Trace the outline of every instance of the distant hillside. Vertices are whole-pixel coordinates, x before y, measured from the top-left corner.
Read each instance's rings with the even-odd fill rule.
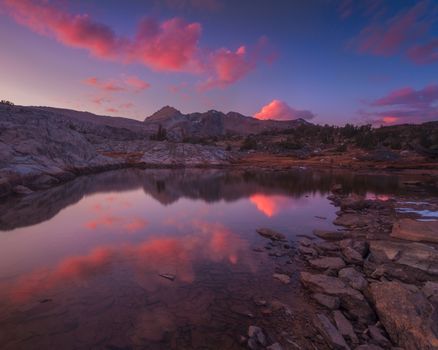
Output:
[[[155,126],[156,130],[160,127],[165,129],[167,139],[174,141],[181,141],[206,138],[216,138],[238,136],[245,136],[251,134],[258,134],[264,132],[277,132],[295,128],[302,125],[311,124],[303,119],[299,119],[288,121],[264,120],[259,120],[252,117],[245,116],[236,112],[230,112],[226,114],[218,111],[212,110],[202,113],[183,114],[178,110],[170,106],[166,106],[145,119],[144,123],[149,126]]]

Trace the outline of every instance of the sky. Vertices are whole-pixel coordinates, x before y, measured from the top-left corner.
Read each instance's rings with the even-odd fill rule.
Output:
[[[320,124],[371,123],[375,125],[424,122],[438,119],[438,2],[431,0],[203,0],[0,0],[0,98],[22,105],[54,106],[89,111],[97,114],[127,117],[142,120],[165,105],[170,105],[186,113],[206,111],[212,109],[225,112],[234,111],[257,118],[284,120],[302,118]]]

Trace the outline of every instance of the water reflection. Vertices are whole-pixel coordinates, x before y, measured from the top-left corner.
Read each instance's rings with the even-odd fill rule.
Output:
[[[32,225],[48,220],[57,214],[62,209],[80,201],[84,196],[99,193],[131,191],[139,188],[163,205],[169,205],[176,202],[181,198],[198,199],[211,203],[223,200],[228,201],[234,201],[244,198],[250,197],[257,207],[264,211],[267,216],[272,216],[290,198],[300,198],[307,194],[317,193],[326,194],[334,183],[341,183],[346,190],[364,194],[368,191],[379,194],[391,193],[400,190],[400,182],[397,177],[378,175],[373,176],[331,171],[319,172],[301,169],[285,172],[259,172],[191,169],[171,170],[155,170],[125,169],[94,175],[80,177],[70,182],[43,192],[38,192],[23,198],[17,197],[9,199],[0,203],[0,230],[10,230],[20,227]],[[283,199],[274,195],[287,196]],[[108,196],[109,202],[113,196]]]
[[[254,297],[275,298],[299,306],[301,296],[282,285],[271,282],[274,268],[273,258],[253,250],[267,243],[254,232],[256,228],[264,226],[279,230],[292,239],[298,234],[309,234],[314,228],[331,229],[335,210],[325,197],[333,184],[340,183],[350,191],[383,197],[403,190],[397,177],[356,175],[348,173],[322,172],[301,169],[287,172],[258,172],[214,170],[151,170],[128,169],[81,177],[63,185],[24,197],[10,198],[0,203],[0,340],[1,349],[56,348],[68,349],[97,348],[120,349],[143,348],[152,349],[239,348],[236,333],[245,334],[248,326],[248,310],[254,313]],[[168,274],[175,276],[174,282],[159,275]],[[278,257],[285,268],[294,268]]]

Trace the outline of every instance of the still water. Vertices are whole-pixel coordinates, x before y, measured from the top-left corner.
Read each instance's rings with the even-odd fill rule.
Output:
[[[385,195],[398,191],[400,182],[396,177],[358,175],[298,169],[286,172],[233,172],[221,170],[150,170],[128,169],[82,177],[63,185],[22,198],[11,198],[0,203],[0,349],[239,349],[239,335],[246,333],[248,325],[258,322],[258,311],[254,309],[254,298],[280,299],[294,309],[299,309],[299,286],[296,280],[286,286],[272,280],[276,262],[267,254],[257,252],[267,243],[254,232],[258,227],[268,227],[284,233],[292,241],[316,228],[331,229],[336,210],[326,198],[331,186],[338,182],[352,192]],[[292,266],[291,261],[282,261]]]

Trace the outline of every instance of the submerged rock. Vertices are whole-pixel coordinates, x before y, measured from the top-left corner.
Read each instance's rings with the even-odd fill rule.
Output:
[[[266,238],[270,239],[274,241],[278,241],[285,240],[286,237],[282,234],[278,232],[268,228],[260,228],[255,231],[258,233],[258,234]]]
[[[311,295],[313,299],[314,299],[320,304],[323,306],[327,307],[329,309],[333,309],[331,310],[338,309],[340,306],[340,299],[337,297],[324,294],[320,293],[315,293]]]

